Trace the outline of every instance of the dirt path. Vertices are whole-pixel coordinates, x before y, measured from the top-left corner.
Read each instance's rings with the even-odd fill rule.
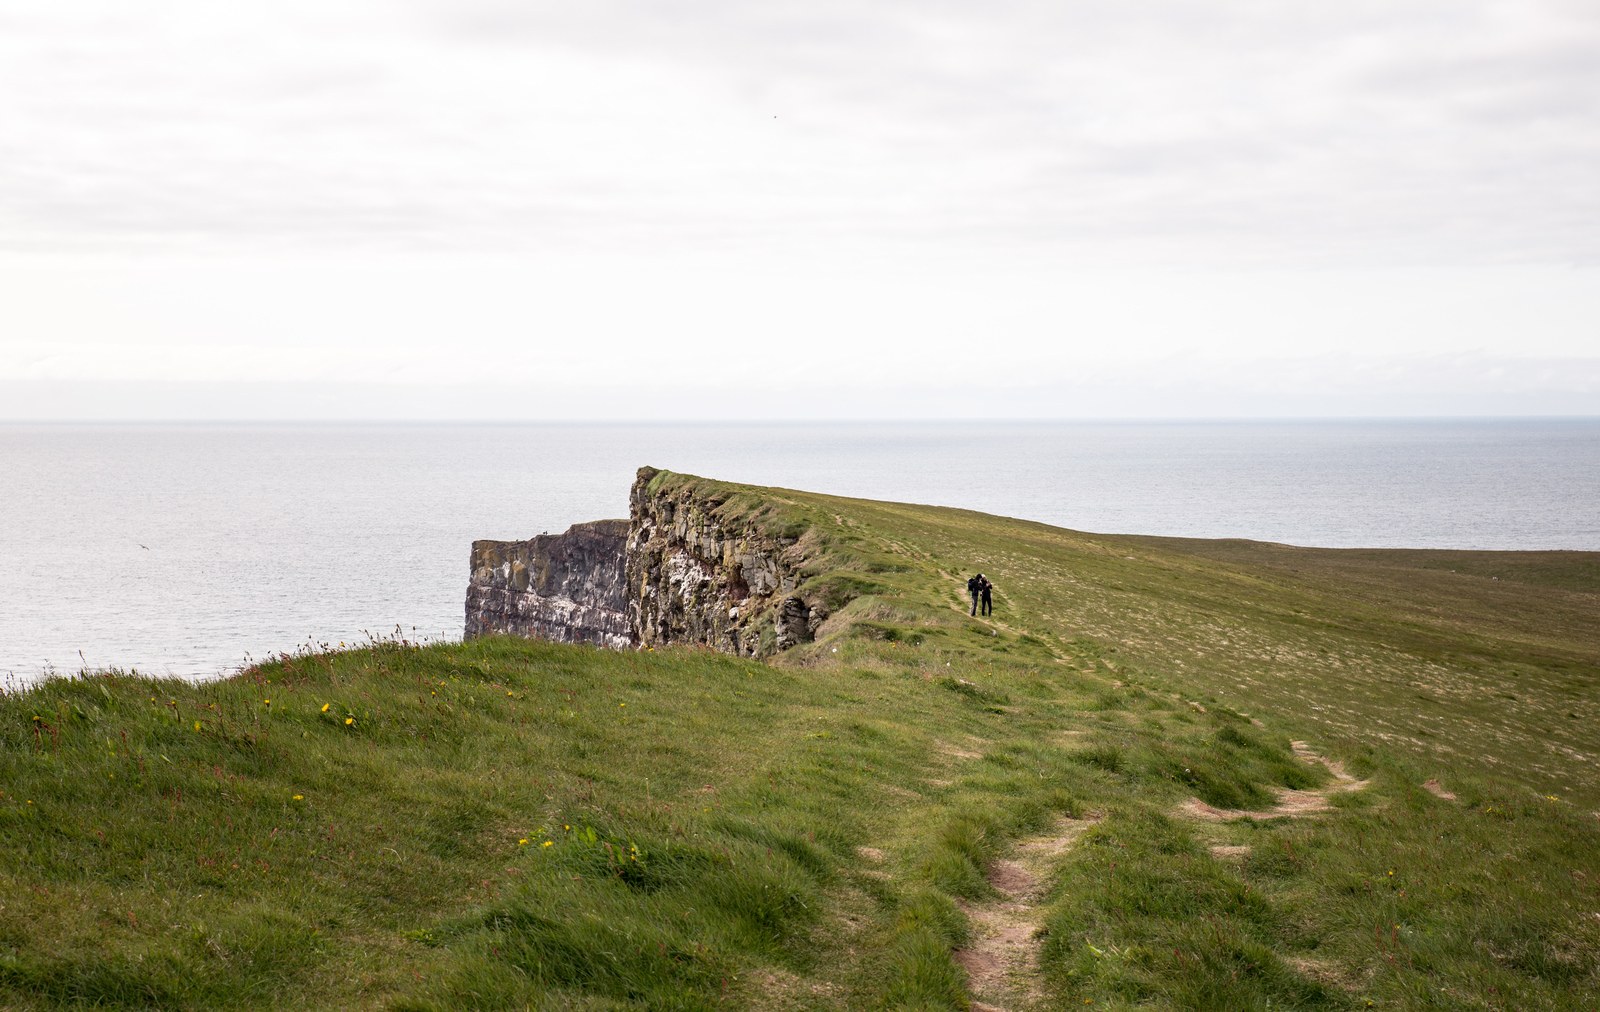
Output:
[[[1050,867],[1098,817],[1080,819],[1062,818],[1049,832],[1020,842],[1012,859],[997,860],[988,871],[988,880],[1000,896],[985,903],[961,903],[971,925],[972,935],[969,946],[953,954],[968,976],[974,1012],[1015,1012],[1042,1007],[1038,981],[1038,933],[1044,913],[1039,905],[1047,891]]]
[[[1304,762],[1323,765],[1334,777],[1333,781],[1323,787],[1304,791],[1287,788],[1278,788],[1276,804],[1272,808],[1260,811],[1221,809],[1193,797],[1179,806],[1178,815],[1204,821],[1228,821],[1244,818],[1300,817],[1332,808],[1329,798],[1336,794],[1359,790],[1368,786],[1369,780],[1359,780],[1348,772],[1342,762],[1329,759],[1311,750],[1305,741],[1292,741],[1291,745],[1296,756]]]

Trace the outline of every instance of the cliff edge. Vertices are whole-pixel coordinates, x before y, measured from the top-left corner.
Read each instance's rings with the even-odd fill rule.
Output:
[[[562,535],[542,535],[526,541],[474,541],[471,554],[471,574],[467,592],[464,640],[492,634],[506,634],[562,642],[590,643],[611,647],[625,647],[634,642],[628,622],[624,556],[630,522],[623,520],[603,520],[574,525]]]
[[[545,535],[519,542],[474,541],[466,608],[465,638],[501,634],[614,647],[692,644],[739,656],[764,657],[812,639],[829,609],[804,587],[808,549],[803,528],[774,522],[770,512],[739,496],[739,487],[642,467],[630,491],[630,518],[576,524],[563,535]]]

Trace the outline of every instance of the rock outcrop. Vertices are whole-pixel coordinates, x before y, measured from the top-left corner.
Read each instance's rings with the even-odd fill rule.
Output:
[[[811,639],[827,611],[799,593],[804,553],[796,539],[771,536],[752,523],[723,515],[720,499],[699,493],[693,485],[670,491],[652,490],[653,469],[643,468],[631,491],[626,568],[629,626],[642,645],[683,643],[703,645],[722,652],[761,657]]]
[[[624,561],[630,523],[620,519],[576,524],[562,535],[542,535],[527,541],[506,542],[483,540],[473,542],[464,639],[490,634],[506,634],[564,642],[591,643],[611,647],[627,647],[634,642],[628,620]]]
[[[723,508],[724,500],[695,481],[654,482],[660,472],[642,467],[630,493],[630,519],[577,524],[561,536],[546,535],[519,542],[477,541],[472,548],[472,573],[467,595],[465,639],[491,634],[508,634],[565,642],[586,642],[612,647],[692,644],[743,656],[765,656],[812,639],[828,611],[801,589],[806,552],[797,538],[772,534],[751,518]]]

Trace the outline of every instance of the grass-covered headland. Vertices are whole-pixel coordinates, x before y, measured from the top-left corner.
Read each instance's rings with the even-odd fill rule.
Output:
[[[693,650],[618,652],[504,639],[420,646],[398,641],[279,658],[225,681],[195,685],[116,674],[57,681],[0,700],[0,1007],[535,1008],[1037,1008],[1578,1009],[1600,1007],[1600,557],[1592,553],[1352,552],[1085,534],[960,511],[744,488],[663,474],[723,499],[721,509],[812,540],[812,579],[840,604],[816,639],[767,665]],[[997,585],[993,620],[969,618],[963,580],[979,568]]]

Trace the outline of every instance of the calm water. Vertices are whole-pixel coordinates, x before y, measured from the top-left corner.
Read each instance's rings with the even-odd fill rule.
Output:
[[[157,674],[208,676],[310,642],[338,643],[396,629],[427,638],[459,638],[470,542],[477,538],[523,538],[579,521],[626,514],[626,493],[636,466],[647,464],[739,481],[883,499],[956,505],[1090,531],[1244,538],[1323,546],[1600,549],[1600,420],[1404,422],[460,426],[0,426],[0,678],[24,683],[45,671],[116,666]]]

